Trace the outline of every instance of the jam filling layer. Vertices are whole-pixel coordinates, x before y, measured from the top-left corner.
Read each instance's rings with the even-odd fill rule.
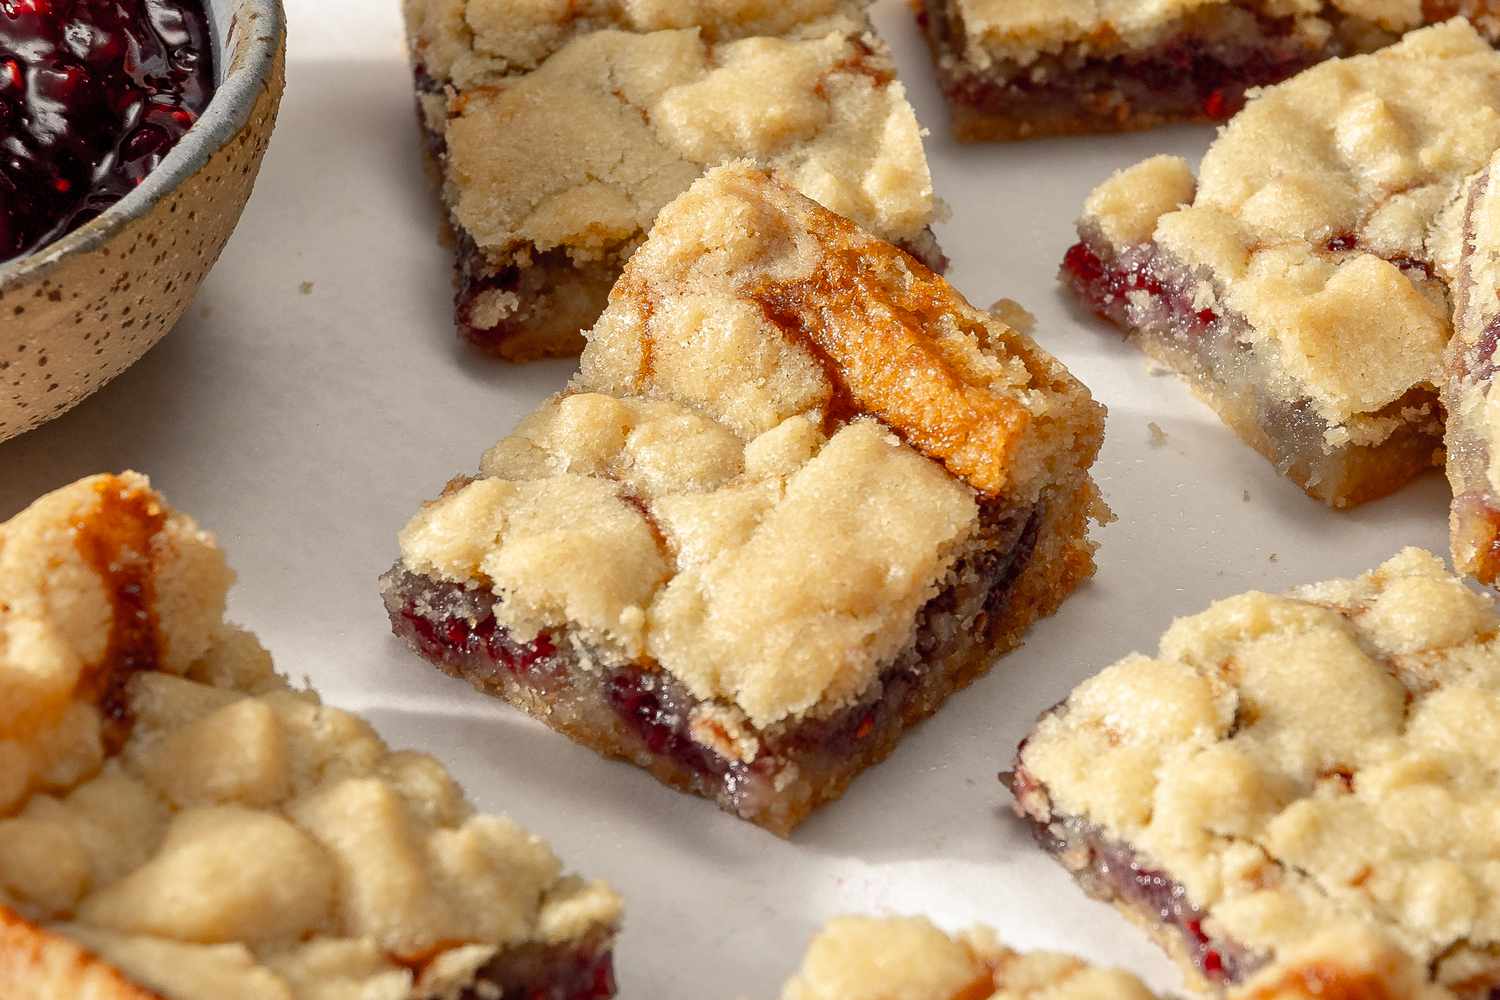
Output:
[[[1234,942],[1210,935],[1204,927],[1206,913],[1189,900],[1185,887],[1165,873],[1145,863],[1134,850],[1105,836],[1101,829],[1077,817],[1052,816],[1046,822],[1038,818],[1027,806],[1045,798],[1045,789],[1019,764],[1015,771],[1002,775],[1018,805],[1018,809],[1038,844],[1064,866],[1091,897],[1122,905],[1157,926],[1177,933],[1185,953],[1205,980],[1217,986],[1241,982],[1259,969],[1267,960]]]
[[[849,771],[851,762],[874,763],[905,727],[931,712],[951,687],[944,669],[963,651],[988,645],[992,625],[1002,619],[1009,596],[1034,552],[1041,521],[1040,510],[1004,511],[997,504],[983,516],[982,539],[954,568],[951,582],[920,611],[911,641],[859,700],[826,715],[804,717],[754,733],[760,747],[751,760],[733,758],[695,738],[693,721],[707,705],[667,672],[589,654],[590,666],[580,670],[580,656],[565,636],[542,633],[529,643],[518,643],[494,619],[494,595],[415,575],[397,566],[381,581],[394,632],[426,659],[512,701],[541,700],[556,721],[555,709],[572,701],[567,713],[601,734],[586,741],[642,763],[662,763],[677,782],[747,819],[765,814],[778,798],[800,794],[810,801],[819,797],[815,786],[788,792],[799,782]]]
[[[201,0],[0,0],[0,262],[24,255],[85,224],[137,186],[197,120],[211,98],[214,81],[211,33]]]
[[[616,995],[617,988],[608,940],[601,934],[575,945],[528,945],[504,951],[483,968],[476,977],[476,984],[465,989],[457,1000],[492,1000],[496,997],[515,997],[519,1000],[608,1000]]]
[[[1130,260],[1118,259],[1108,263],[1085,241],[1079,241],[1066,252],[1062,266],[1063,278],[1098,315],[1126,328],[1132,325],[1126,312],[1129,292],[1143,292],[1162,305],[1174,333],[1187,340],[1202,337],[1219,317],[1212,308],[1198,308],[1193,303],[1193,297],[1181,275],[1173,275],[1172,269],[1162,267],[1155,255],[1147,251]]]
[[[944,90],[951,101],[979,113],[1004,118],[1063,118],[1126,126],[1133,115],[1152,121],[1186,118],[1227,119],[1243,107],[1248,89],[1280,82],[1338,51],[1311,49],[1291,35],[1292,19],[1254,15],[1253,31],[1186,25],[1176,37],[1156,47],[1104,57],[1064,49],[1060,54],[1045,53],[1024,67],[1002,61],[997,71],[981,72],[965,68],[961,57],[962,23],[949,0],[927,0],[928,9],[918,15],[935,48],[954,58],[941,64]]]

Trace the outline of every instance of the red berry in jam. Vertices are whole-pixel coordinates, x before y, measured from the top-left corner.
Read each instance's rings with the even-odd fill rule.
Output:
[[[1087,285],[1097,281],[1104,275],[1104,266],[1099,257],[1083,242],[1077,242],[1066,251],[1064,262],[1065,269],[1077,278],[1080,283]]]
[[[193,124],[209,102],[213,87],[211,35],[202,0],[0,0],[0,262],[29,253],[89,221],[139,184]]]

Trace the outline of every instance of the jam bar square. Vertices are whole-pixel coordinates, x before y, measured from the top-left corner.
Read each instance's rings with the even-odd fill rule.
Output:
[[[805,193],[942,270],[945,263],[929,227],[937,211],[918,124],[885,46],[872,34],[861,2],[812,0],[773,5],[743,0],[705,0],[692,4],[634,3],[515,4],[501,0],[408,0],[406,11],[426,150],[436,169],[456,250],[456,321],[462,337],[488,352],[512,361],[577,353],[624,264],[661,208],[711,165],[746,156],[773,166]]]
[[[741,162],[712,171],[666,209],[612,292],[569,389],[543,405],[484,457],[479,477],[457,479],[401,532],[401,559],[381,583],[395,631],[425,658],[604,754],[632,761],[672,786],[716,800],[725,809],[782,835],[891,751],[903,732],[976,676],[1093,571],[1088,521],[1107,515],[1088,472],[1101,440],[1103,412],[1084,387],[1027,337],[973,307],[918,261]]]
[[[1196,182],[1184,160],[1156,157],[1116,174],[1090,195],[1079,225],[1080,241],[1066,254],[1061,277],[1098,313],[1115,323],[1152,358],[1178,372],[1233,430],[1308,494],[1338,508],[1385,495],[1441,459],[1443,423],[1436,389],[1453,323],[1449,296],[1465,184],[1500,145],[1500,56],[1463,20],[1420,30],[1376,54],[1326,62],[1257,96],[1224,130],[1205,156]]]
[[[1492,37],[1500,37],[1500,7],[1491,0],[1455,0],[1394,5],[1377,0],[1310,0],[1293,4],[1234,0],[920,0],[918,17],[928,39],[958,139],[967,141],[1019,139],[1038,136],[1140,129],[1174,121],[1223,120],[1241,109],[1248,90],[1279,82],[1324,59],[1368,52],[1395,41],[1405,31],[1458,14],[1470,15]]]
[[[1094,896],[1111,902],[1144,926],[1201,986],[1221,989],[1272,967],[1321,932],[1359,929],[1375,932],[1410,959],[1431,991],[1363,992],[1330,995],[1491,997],[1500,982],[1500,842],[1492,832],[1500,810],[1500,617],[1492,600],[1469,589],[1432,554],[1409,548],[1364,576],[1309,586],[1280,597],[1254,592],[1223,601],[1170,627],[1155,657],[1130,656],[1086,682],[1042,719],[1021,746],[1009,782],[1017,807],[1040,843]]]
[[[599,1000],[615,995],[611,951],[620,915],[620,901],[606,886],[566,875],[546,845],[505,818],[477,815],[441,764],[425,754],[390,750],[367,723],[287,684],[255,639],[222,619],[230,574],[210,536],[169,507],[142,476],[96,476],[51,493],[0,527],[0,982],[8,998],[95,998],[99,1000],[318,1000],[332,997]]]

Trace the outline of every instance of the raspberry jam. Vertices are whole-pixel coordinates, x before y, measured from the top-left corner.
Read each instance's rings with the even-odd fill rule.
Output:
[[[29,253],[94,218],[140,183],[196,121],[211,97],[214,82],[210,30],[201,0],[0,0],[0,262]]]

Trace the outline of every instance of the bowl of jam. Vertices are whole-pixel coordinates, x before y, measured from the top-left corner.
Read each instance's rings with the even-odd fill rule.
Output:
[[[175,324],[231,234],[249,195],[278,110],[284,77],[284,17],[279,0],[0,0],[0,441],[61,414],[137,360]]]

